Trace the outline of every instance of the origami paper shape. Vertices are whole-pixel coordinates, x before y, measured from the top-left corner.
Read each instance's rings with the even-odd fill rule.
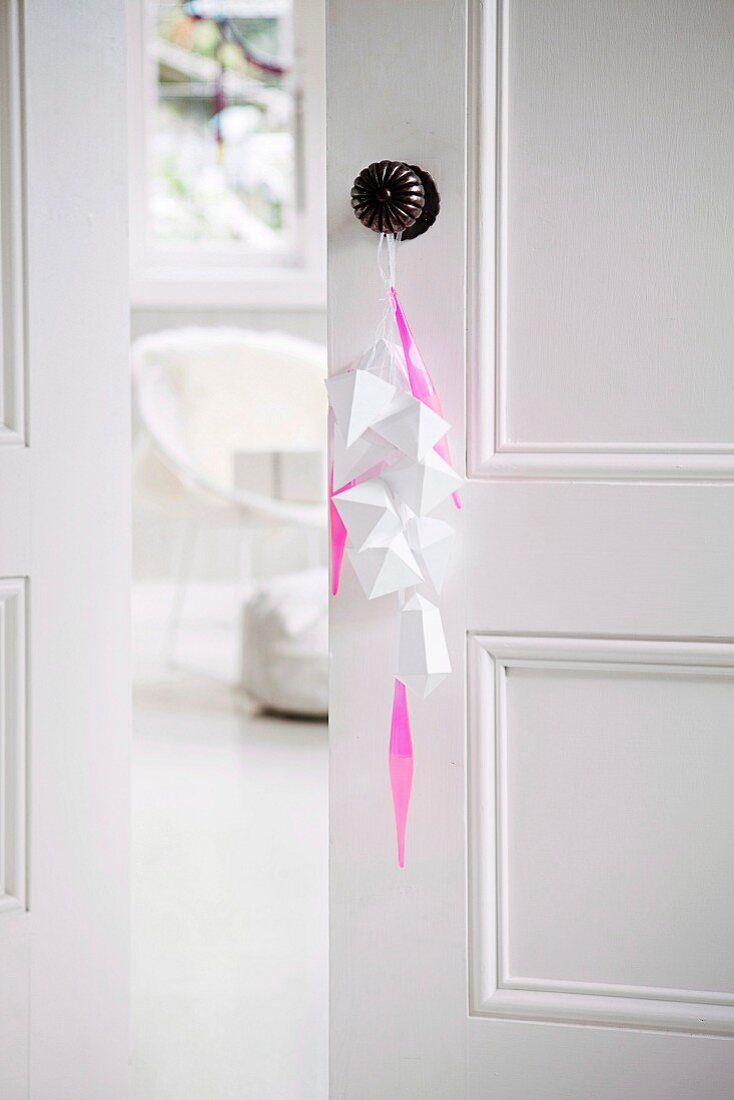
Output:
[[[353,444],[348,447],[339,427],[334,425],[332,455],[335,491],[339,491],[350,481],[358,478],[389,458],[392,449],[376,436],[369,432],[355,440]]]
[[[424,575],[431,583],[437,594],[442,589],[451,554],[454,531],[450,524],[438,519],[420,516],[411,519],[407,526],[407,538]]]
[[[412,741],[405,685],[399,680],[395,678],[389,747],[389,770],[396,828],[398,859],[399,867],[404,867],[406,825],[412,785],[414,762]]]
[[[408,600],[400,613],[398,643],[398,656],[396,676],[410,689],[425,699],[452,671],[439,608],[423,596],[415,592]]]
[[[362,587],[368,598],[372,599],[420,583],[423,579],[420,569],[404,535],[400,533],[384,546],[369,547],[362,550],[348,550],[348,555]]]
[[[349,369],[326,380],[329,401],[347,446],[350,447],[385,410],[395,394],[395,387],[372,373],[362,369]]]
[[[401,500],[416,514],[423,515],[430,512],[451,495],[461,483],[461,479],[452,469],[434,450],[430,450],[420,462],[407,458],[401,460],[386,470],[381,475]]]
[[[397,393],[387,408],[378,420],[373,423],[372,430],[408,456],[415,459],[422,459],[449,430],[450,424],[410,393]]]
[[[391,286],[389,292],[395,315],[396,324],[401,342],[405,359],[410,388],[413,395],[423,402],[439,415],[443,415],[440,399],[404,314],[396,288]],[[444,435],[435,445],[436,452],[451,466],[451,462],[448,441]],[[461,509],[461,499],[457,490],[452,495],[456,508]]]
[[[357,484],[333,496],[333,503],[346,526],[351,543],[356,549],[360,550],[368,546],[385,545],[402,530],[402,523],[393,503],[391,495],[386,484],[378,477]]]
[[[343,553],[347,550],[361,587],[369,600],[398,591],[405,602],[399,613],[397,670],[395,674],[388,759],[400,867],[404,867],[406,826],[413,778],[413,751],[406,688],[426,698],[452,670],[439,608],[422,594],[406,591],[427,580],[440,592],[449,560],[453,531],[449,524],[428,515],[451,495],[458,508],[462,506],[457,489],[462,481],[452,468],[447,437],[449,426],[442,413],[439,397],[408,325],[394,285],[396,238],[381,234],[379,247],[388,246],[388,271],[378,263],[393,309],[399,343],[386,338],[387,318],[382,319],[375,342],[350,368],[326,381],[334,420],[330,489],[330,537],[332,592],[337,592]]]

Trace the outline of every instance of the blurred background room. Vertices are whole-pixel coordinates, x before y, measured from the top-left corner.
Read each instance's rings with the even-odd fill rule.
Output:
[[[225,1097],[296,1100],[327,1097],[327,668],[324,138],[323,134],[323,0],[129,0],[133,441],[133,607],[135,724],[133,786],[133,1073],[135,1100],[182,1100]]]

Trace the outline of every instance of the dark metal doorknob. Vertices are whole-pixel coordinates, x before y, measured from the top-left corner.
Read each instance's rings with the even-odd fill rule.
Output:
[[[355,178],[351,193],[351,204],[357,218],[368,228],[376,232],[390,234],[402,233],[402,240],[412,240],[426,231],[435,221],[440,209],[440,198],[435,184],[429,173],[419,167],[401,162],[383,160],[370,164]]]

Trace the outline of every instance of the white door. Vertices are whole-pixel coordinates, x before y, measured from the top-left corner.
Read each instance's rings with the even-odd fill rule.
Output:
[[[112,1100],[126,1096],[128,949],[128,747],[130,698],[127,660],[129,583],[127,299],[127,262],[123,0],[104,0],[72,5],[46,0],[0,0],[0,227],[2,274],[0,285],[0,762],[0,1097],[4,1100]]]
[[[365,164],[384,158],[406,160],[432,172],[443,204],[435,227],[399,250],[397,286],[451,423],[453,455],[468,462],[458,554],[443,601],[455,674],[426,703],[411,706],[416,759],[405,871],[395,865],[386,760],[394,623],[392,599],[366,603],[348,566],[332,614],[332,1096],[357,1100],[536,1100],[724,1098],[734,1094],[734,130],[734,4],[729,0],[505,0],[467,5],[456,0],[331,0],[328,37],[331,366],[338,370],[367,344],[381,311],[373,237],[349,210],[350,181]]]

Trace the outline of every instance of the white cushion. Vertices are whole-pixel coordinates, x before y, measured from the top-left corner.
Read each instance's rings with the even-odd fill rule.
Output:
[[[288,714],[312,717],[325,717],[328,710],[328,583],[326,569],[315,570],[279,576],[261,584],[246,602],[243,611],[243,647],[241,683],[244,690],[263,707]]]

